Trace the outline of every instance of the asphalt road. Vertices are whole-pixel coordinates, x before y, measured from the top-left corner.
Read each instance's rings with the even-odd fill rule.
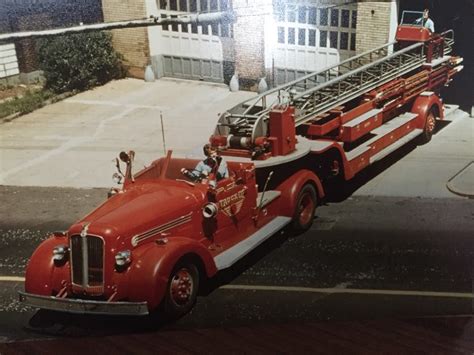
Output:
[[[144,318],[89,317],[65,315],[43,311],[37,312],[16,302],[16,291],[23,288],[22,281],[0,281],[0,342],[48,337],[77,336],[96,336],[161,331],[165,329],[191,329],[246,325],[267,324],[335,319],[342,320],[450,314],[467,314],[472,312],[472,278],[474,246],[471,238],[474,227],[474,205],[471,200],[451,199],[346,196],[319,208],[312,229],[303,235],[295,236],[283,232],[275,236],[231,269],[221,273],[211,281],[207,295],[202,295],[191,313],[174,324],[161,325]],[[0,232],[0,276],[22,277],[29,256],[42,239],[51,231],[64,229],[106,198],[106,189],[29,188],[0,186],[1,211]]]

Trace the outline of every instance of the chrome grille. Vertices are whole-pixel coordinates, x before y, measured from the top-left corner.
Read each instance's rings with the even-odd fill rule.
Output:
[[[78,235],[71,236],[71,246],[72,276],[73,284],[81,286],[84,288],[102,286],[104,281],[103,277],[104,259],[104,245],[103,240],[99,237],[88,235],[85,238]]]

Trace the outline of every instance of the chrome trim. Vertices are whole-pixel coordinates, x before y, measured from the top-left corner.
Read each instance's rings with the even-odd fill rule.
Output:
[[[87,235],[81,232],[80,238],[81,236],[82,257],[82,285],[83,287],[87,287],[88,283],[89,270],[88,254],[88,250]]]
[[[190,212],[189,214],[179,217],[173,220],[159,226],[153,228],[143,233],[136,235],[132,237],[131,242],[132,246],[135,247],[141,242],[147,239],[156,235],[156,234],[165,232],[171,229],[185,224],[190,222],[193,212]]]
[[[88,234],[85,236],[83,236],[81,231],[81,234],[74,234],[70,236],[69,244],[70,246],[70,263],[71,281],[72,285],[80,287],[84,289],[98,287],[104,287],[105,281],[105,239],[101,236],[93,234]],[[88,278],[89,274],[89,270],[87,269],[89,265],[87,256],[88,258],[87,239],[88,236],[97,238],[101,239],[103,248],[102,251],[102,286],[93,285],[89,285]],[[78,284],[74,282],[74,276],[73,272],[74,268],[73,263],[73,257],[72,238],[77,236],[81,238],[82,248],[83,253],[82,258],[82,273],[83,271],[82,280],[82,284]]]
[[[97,301],[61,298],[36,295],[23,292],[19,292],[19,301],[30,306],[45,309],[64,312],[80,314],[93,314],[116,315],[148,315],[147,302],[115,302]]]

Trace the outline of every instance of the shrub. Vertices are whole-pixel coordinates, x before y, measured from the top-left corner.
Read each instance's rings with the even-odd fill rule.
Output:
[[[121,64],[121,57],[113,48],[110,34],[103,32],[93,32],[87,33],[73,34],[49,38],[39,41],[38,48],[40,67],[43,70],[46,81],[46,88],[51,90],[56,93],[60,93],[68,91],[83,91],[98,85],[102,85],[111,80],[124,77],[125,72]]]

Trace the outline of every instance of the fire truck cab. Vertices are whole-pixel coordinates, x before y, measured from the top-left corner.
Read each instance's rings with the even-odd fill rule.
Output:
[[[264,186],[257,185],[255,164],[248,162],[228,162],[230,176],[211,185],[207,180],[193,181],[182,174],[183,168],[192,169],[199,161],[194,159],[172,158],[171,153],[132,176],[133,151],[119,155],[127,165],[122,189],[112,189],[108,200],[91,213],[70,227],[67,232],[55,233],[40,245],[30,259],[26,273],[25,292],[19,293],[23,302],[41,308],[78,313],[129,315],[143,315],[160,309],[167,316],[175,318],[187,313],[195,303],[200,283],[220,270],[228,268],[279,230],[290,224],[297,231],[303,231],[311,226],[318,198],[323,193],[318,179],[311,171],[299,171],[291,176],[273,190],[266,190],[272,174],[265,179]]]

